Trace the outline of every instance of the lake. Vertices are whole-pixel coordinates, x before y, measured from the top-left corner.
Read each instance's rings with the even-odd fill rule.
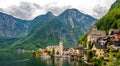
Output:
[[[60,58],[48,59],[37,57],[35,57],[31,54],[33,53],[25,53],[11,52],[0,52],[0,66],[86,66],[83,62],[77,61],[73,59],[67,58]]]

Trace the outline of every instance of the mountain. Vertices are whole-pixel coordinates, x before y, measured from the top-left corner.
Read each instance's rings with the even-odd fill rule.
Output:
[[[47,13],[43,15],[38,16],[31,21],[32,22],[29,28],[29,31],[30,33],[35,31],[33,30],[37,30],[36,29],[41,27],[49,21],[53,19],[55,16],[50,12]]]
[[[103,17],[99,20],[98,19],[98,23],[97,21],[96,24],[98,28],[98,29],[103,30],[105,30],[107,33],[109,29],[120,29],[120,0],[117,0],[111,7],[108,13]]]
[[[24,20],[18,19],[6,14],[0,12],[0,36],[7,37],[23,37],[27,35],[27,33],[29,26],[30,22],[26,20]]]
[[[0,37],[0,50],[1,52],[3,48],[4,49],[10,46],[11,44],[20,39],[20,38],[8,37]]]
[[[41,48],[39,47],[43,48],[49,45],[54,45],[58,44],[58,43],[60,39],[61,38],[62,38],[64,42],[64,46],[67,47],[75,45],[80,36],[87,32],[92,26],[93,24],[97,19],[94,18],[88,15],[84,14],[80,12],[76,9],[68,9],[66,10],[58,16],[54,16],[52,14],[50,12],[49,15],[51,14],[51,16],[50,17],[53,16],[49,21],[45,21],[43,20],[47,20],[45,19],[41,20],[40,17],[42,16],[38,16],[37,19],[36,17],[33,23],[33,25],[35,21],[37,23],[29,30],[31,31],[32,29],[32,31],[28,36],[17,41],[12,44],[9,48],[10,49],[20,49],[18,48],[25,49],[30,49]],[[42,25],[40,25],[41,23],[42,20],[44,24]],[[50,16],[46,16],[48,17],[44,17],[47,18]],[[37,29],[36,27],[37,25]]]
[[[8,48],[8,47],[12,45],[12,43],[16,42],[17,40],[22,39],[22,38],[27,36],[31,34],[33,33],[31,32],[33,32],[37,29],[41,27],[47,22],[54,18],[54,15],[50,12],[46,13],[48,14],[41,15],[32,20],[27,21],[29,20],[24,20],[13,17],[10,15],[6,15],[8,14],[2,13],[0,11],[0,49]]]

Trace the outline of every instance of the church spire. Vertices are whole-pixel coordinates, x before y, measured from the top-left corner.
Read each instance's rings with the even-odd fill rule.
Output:
[[[97,30],[97,27],[95,23],[92,28],[92,30]]]
[[[63,44],[63,40],[61,38],[59,44],[61,47]]]

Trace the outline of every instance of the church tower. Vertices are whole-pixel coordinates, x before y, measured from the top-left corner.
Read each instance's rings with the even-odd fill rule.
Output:
[[[59,54],[62,55],[63,53],[63,43],[62,39],[60,39],[59,46]]]
[[[96,25],[94,23],[92,30],[98,30]]]

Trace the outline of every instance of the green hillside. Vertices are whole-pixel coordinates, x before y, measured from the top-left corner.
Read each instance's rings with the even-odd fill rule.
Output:
[[[21,38],[17,38],[5,37],[1,37],[0,35],[0,49],[1,47],[0,52],[3,48],[4,50],[7,46],[8,47],[14,42],[20,39]]]
[[[107,14],[99,20],[98,19],[98,23],[97,21],[96,24],[98,28],[98,29],[108,31],[110,29],[120,29],[120,0],[117,0],[111,7],[111,8]]]

